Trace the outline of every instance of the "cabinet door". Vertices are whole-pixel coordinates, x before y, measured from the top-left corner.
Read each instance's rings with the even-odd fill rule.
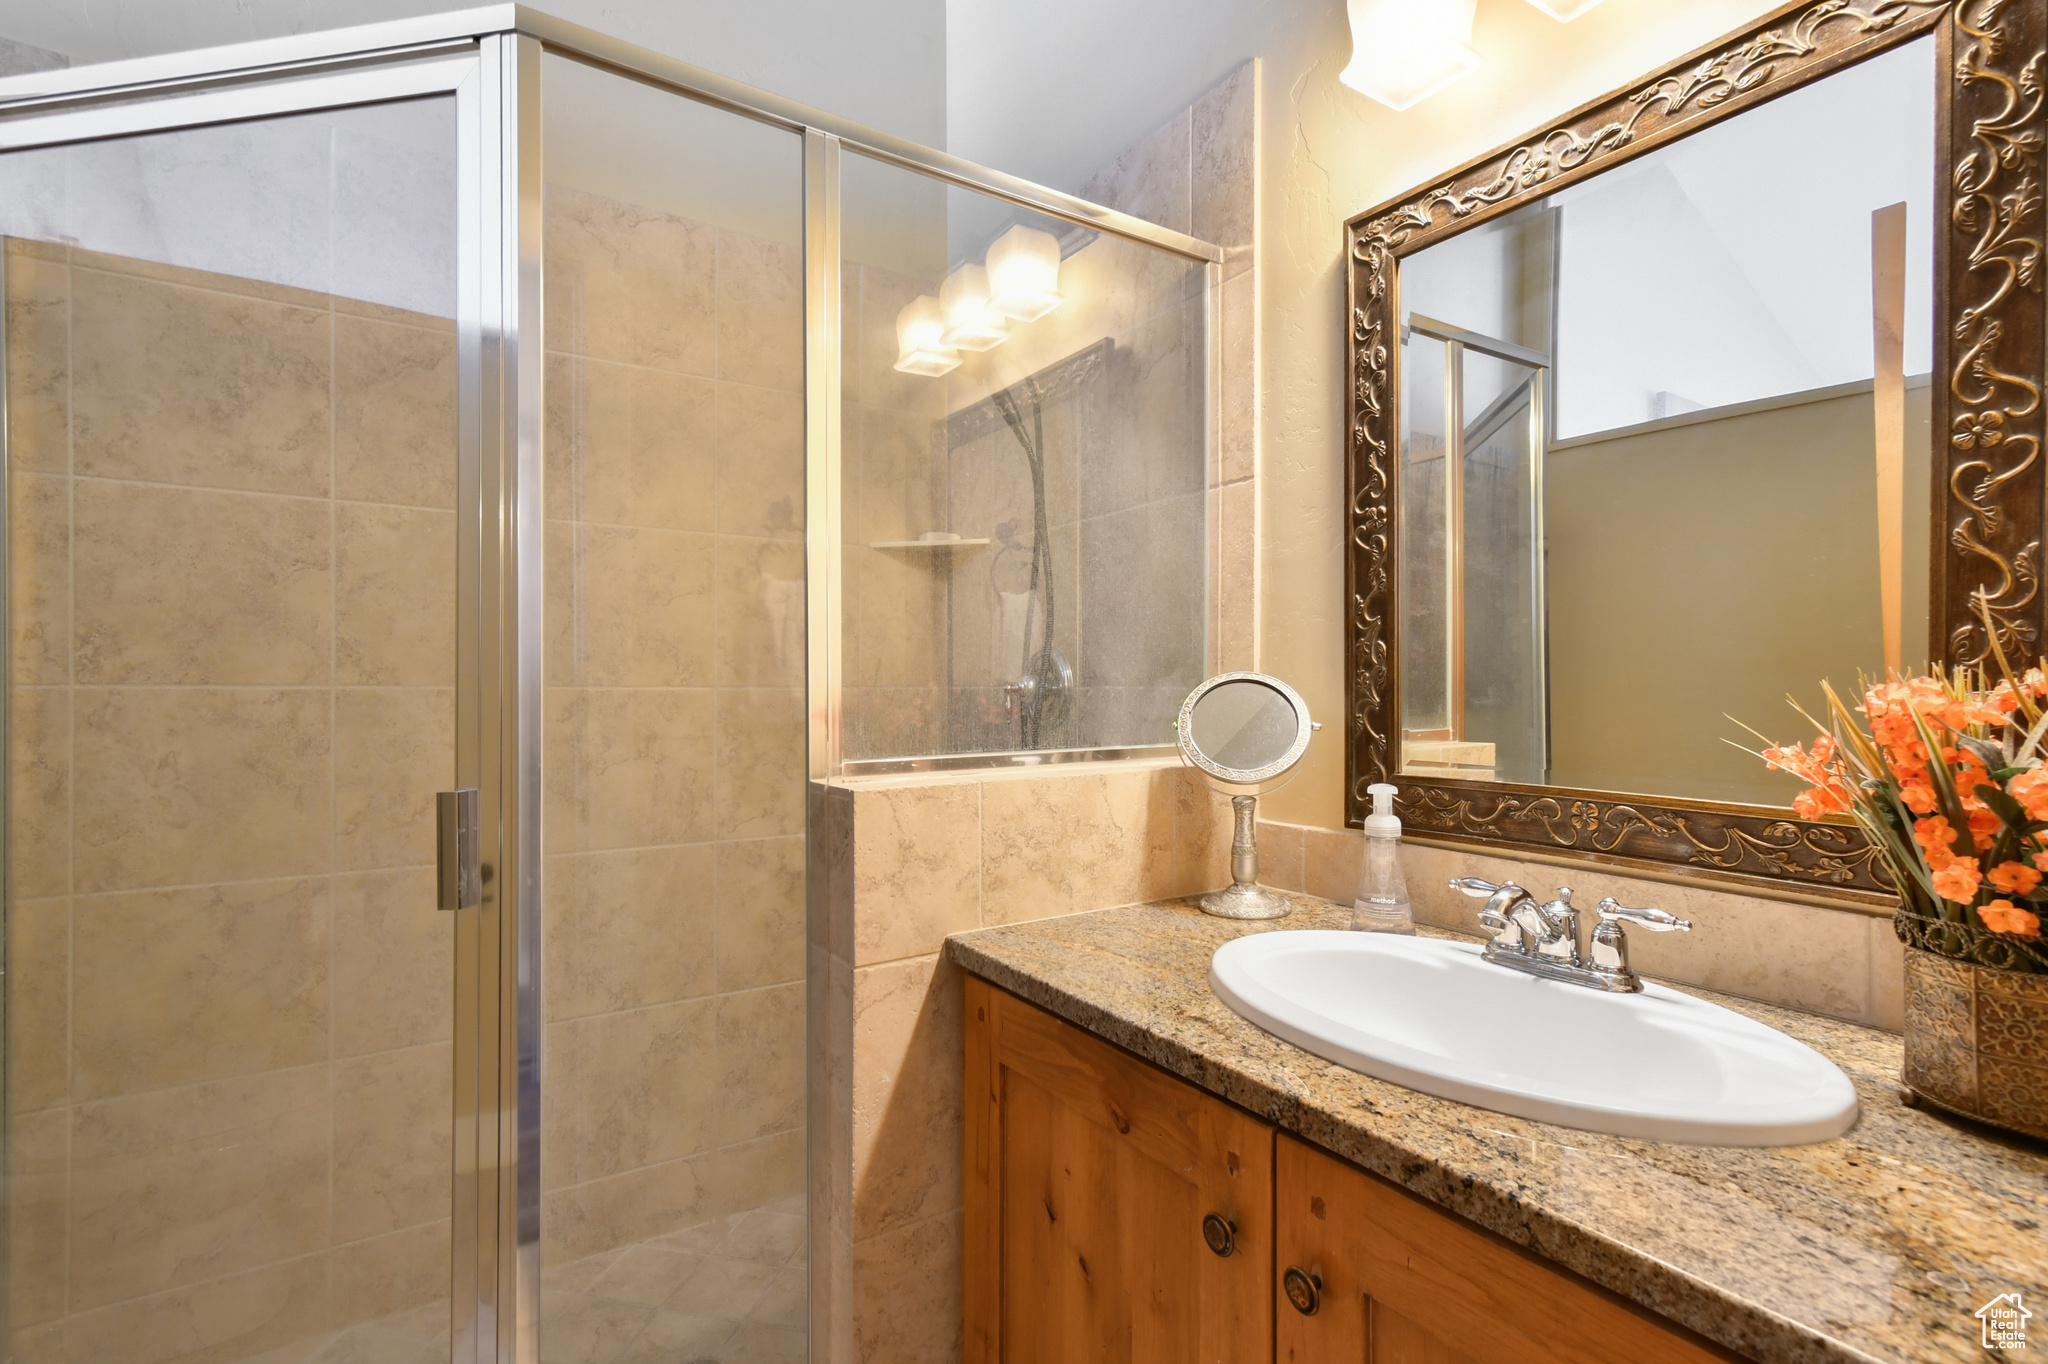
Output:
[[[1249,1364],[1272,1357],[1272,1129],[1219,1100],[971,976],[966,982],[967,1088],[964,1299],[967,1359],[978,1364]],[[1218,1254],[1205,1239],[1205,1218],[1222,1219],[1209,1227],[1228,1253]]]
[[[1706,1364],[1731,1364],[1737,1357],[1378,1179],[1297,1140],[1282,1135],[1276,1147],[1276,1355],[1281,1364]],[[1288,1300],[1288,1271],[1312,1277],[1313,1312]]]

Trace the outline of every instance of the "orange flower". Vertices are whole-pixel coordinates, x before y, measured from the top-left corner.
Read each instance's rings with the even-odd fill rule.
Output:
[[[1957,749],[1949,748],[1943,751],[1943,759],[1950,767],[1957,790],[1966,799],[1973,799],[1979,786],[1994,785],[1987,770],[1974,754],[1970,754]]]
[[[1923,815],[1930,814],[1938,808],[1938,802],[1933,787],[1925,781],[1911,781],[1902,785],[1900,795],[1905,805],[1914,813]]]
[[[2005,723],[2006,715],[1994,705],[1990,704],[1982,694],[1975,694],[1961,702],[1958,708],[1951,713],[1951,718],[1959,722],[1955,727],[1974,726],[1994,728]]]
[[[1959,732],[1975,726],[2001,724],[2005,717],[1984,696],[1953,692],[1939,678],[1921,677],[1903,681],[1884,682],[1866,690],[1864,712],[1870,718],[1872,735],[1886,748],[1904,748],[1918,737],[1913,717],[1917,715],[1932,728]]]
[[[1902,781],[1924,777],[1927,770],[1929,753],[1925,745],[1915,741],[1908,745],[1887,746],[1882,749],[1885,762]]]
[[[1974,845],[1974,850],[1988,850],[2003,827],[2003,822],[1997,814],[1978,801],[1970,810],[1967,821]]]
[[[2037,767],[2022,773],[2011,780],[2008,791],[2022,806],[2029,820],[2039,820],[2048,819],[2048,769]]]
[[[1977,912],[1980,919],[1990,931],[2032,938],[2040,937],[2040,923],[2038,915],[2015,906],[2005,899],[1998,899],[1980,907]]]
[[[1851,808],[1850,801],[1840,789],[1830,786],[1811,788],[1798,794],[1793,801],[1794,813],[1802,820],[1819,821],[1832,814],[1847,813]]]
[[[1833,814],[1847,813],[1852,807],[1852,792],[1846,783],[1832,737],[1822,734],[1814,740],[1811,754],[1798,744],[1767,747],[1762,754],[1769,767],[1790,773],[1810,783],[1812,787],[1796,796],[1793,802],[1795,811],[1801,819],[1818,820]]]
[[[1936,815],[1916,820],[1914,827],[1914,840],[1921,848],[1930,869],[1940,870],[1955,856],[1953,848],[1956,832],[1949,824],[1945,817]]]
[[[2042,872],[2018,861],[2006,861],[1992,869],[1987,878],[1995,888],[2003,892],[2024,897],[2032,893],[2042,880]]]
[[[1982,880],[1981,870],[1976,860],[1970,857],[1955,857],[1934,873],[1932,880],[1935,891],[1942,898],[1966,906],[1974,899]]]

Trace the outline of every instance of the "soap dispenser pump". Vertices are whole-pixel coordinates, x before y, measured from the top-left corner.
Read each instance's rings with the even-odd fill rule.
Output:
[[[1401,821],[1392,808],[1396,790],[1392,784],[1378,783],[1367,788],[1374,801],[1374,809],[1364,822],[1365,842],[1363,870],[1355,901],[1351,927],[1355,930],[1415,935],[1415,927],[1400,855]]]

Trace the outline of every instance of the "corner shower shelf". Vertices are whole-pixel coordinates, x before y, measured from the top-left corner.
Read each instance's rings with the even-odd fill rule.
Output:
[[[919,539],[870,542],[870,548],[881,549],[952,549],[984,546],[990,543],[989,538],[954,538],[950,539]]]

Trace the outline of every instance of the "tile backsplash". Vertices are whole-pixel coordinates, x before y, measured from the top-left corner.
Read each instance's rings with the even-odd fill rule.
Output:
[[[1895,1031],[1903,1029],[1903,955],[1888,916],[1860,908],[1769,899],[1714,887],[1634,877],[1599,864],[1568,864],[1485,854],[1478,850],[1405,840],[1402,859],[1416,918],[1435,926],[1480,935],[1477,912],[1483,903],[1448,888],[1452,876],[1515,882],[1543,894],[1569,884],[1589,926],[1597,900],[1608,894],[1630,905],[1656,905],[1693,922],[1689,933],[1630,934],[1631,962],[1644,976],[1729,993]],[[1262,822],[1258,828],[1264,882],[1343,903],[1354,897],[1362,863],[1362,833]]]

